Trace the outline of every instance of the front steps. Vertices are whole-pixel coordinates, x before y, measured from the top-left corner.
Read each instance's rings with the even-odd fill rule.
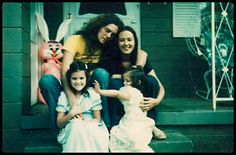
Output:
[[[167,136],[167,139],[165,140],[154,140],[154,139],[151,141],[150,146],[154,151],[159,153],[170,152],[181,152],[185,153],[186,152],[192,152],[193,150],[193,145],[191,140],[182,134],[172,130],[166,130],[165,132]],[[25,146],[24,152],[31,153],[47,153],[45,152],[54,153],[58,153],[62,151],[62,149],[60,145],[55,141],[51,140],[47,141],[37,141],[31,142]]]
[[[168,153],[166,152],[173,153],[181,152],[183,153],[192,152],[193,150],[193,144],[191,140],[189,138],[182,134],[173,130],[168,130],[170,131],[165,131],[166,135],[167,135],[167,139],[165,140],[156,140],[152,139],[151,144],[149,145],[155,152],[160,153]]]
[[[212,110],[212,103],[202,100],[191,98],[167,98],[169,99],[164,99],[162,103],[158,107],[158,114],[157,112],[158,120],[155,122],[159,125],[197,125],[202,125],[229,124],[234,124],[234,108],[233,103],[218,103],[215,111]],[[36,115],[22,115],[21,120],[21,129],[36,129],[43,128],[41,129],[50,128],[50,125],[47,105],[39,104],[33,106],[32,109]]]
[[[184,98],[178,98],[176,99],[165,99],[158,107],[158,118],[157,123],[159,128],[166,132],[167,136],[167,140],[152,140],[150,145],[154,150],[156,152],[167,152],[171,153],[180,152],[232,152],[233,148],[233,144],[234,134],[233,130],[234,122],[234,108],[233,103],[217,103],[217,107],[216,111],[212,111],[212,103],[201,100]],[[47,106],[42,104],[40,107],[33,111],[37,113],[35,115],[21,116],[21,128],[24,130],[39,130],[35,135],[41,138],[34,139],[33,142],[28,141],[24,148],[24,152],[61,152],[61,148],[56,141],[52,142],[49,141],[47,135],[51,135],[46,133],[46,137],[42,138],[40,134],[43,130],[50,128],[50,125]],[[39,143],[35,143],[36,140]]]
[[[45,141],[47,142],[37,142],[26,144],[28,145],[24,148],[24,152],[29,153],[58,153],[62,152],[62,148],[61,147],[55,140],[55,142],[51,142]]]

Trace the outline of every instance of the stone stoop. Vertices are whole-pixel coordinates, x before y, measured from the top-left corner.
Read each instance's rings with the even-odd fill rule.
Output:
[[[27,153],[58,153],[62,152],[62,149],[60,145],[56,143],[54,144],[48,144],[47,142],[45,143],[42,142],[41,144],[31,144],[25,147],[24,152]]]
[[[182,134],[178,132],[169,130],[171,131],[164,131],[166,134],[167,135],[167,139],[165,140],[154,140],[153,138],[149,146],[156,152],[159,153],[171,152],[169,153],[181,152],[185,153],[186,152],[192,152],[193,150],[193,145],[191,140]],[[33,142],[29,144],[24,148],[24,152],[33,153],[48,153],[46,152],[54,153],[58,153],[62,151],[62,149],[60,145],[55,141],[56,142],[50,141],[36,141],[38,142]]]
[[[193,144],[191,139],[190,139],[184,135],[180,133],[173,130],[163,130],[166,134],[167,135],[167,139],[163,140],[154,140],[153,138],[149,146],[157,153],[178,153],[183,152],[181,153],[193,152]]]

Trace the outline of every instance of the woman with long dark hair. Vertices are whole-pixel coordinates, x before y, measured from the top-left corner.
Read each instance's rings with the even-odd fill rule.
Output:
[[[122,75],[124,73],[128,66],[133,65],[140,65],[144,68],[144,72],[146,76],[146,82],[144,88],[142,92],[144,96],[144,99],[139,107],[144,111],[148,111],[147,116],[151,118],[156,121],[157,119],[157,107],[160,103],[164,97],[165,91],[163,86],[151,65],[147,54],[144,50],[138,49],[138,41],[136,33],[134,29],[129,26],[125,26],[121,31],[118,36],[116,45],[112,50],[117,50],[118,55],[116,61],[114,58],[113,63],[116,65],[109,64],[109,66],[117,66],[112,68],[110,72],[111,74],[110,89],[114,89],[119,90],[123,86]],[[123,106],[120,101],[114,98],[109,98],[109,102],[111,122],[112,126],[117,125],[124,114],[124,110]],[[159,139],[165,139],[166,135],[160,130],[156,128],[154,131],[154,138]]]
[[[110,79],[109,74],[106,70],[98,67],[99,60],[101,59],[102,55],[103,47],[104,49],[108,43],[114,39],[116,35],[123,26],[123,22],[114,14],[102,14],[98,16],[89,20],[89,22],[77,33],[69,37],[64,44],[63,50],[64,54],[62,62],[62,71],[61,69],[62,77],[61,81],[63,85],[55,78],[53,76],[49,75],[42,76],[39,82],[40,89],[44,99],[49,107],[49,111],[51,120],[51,126],[56,134],[58,130],[56,123],[56,110],[57,101],[61,91],[64,90],[69,102],[71,107],[76,104],[76,99],[72,91],[69,89],[65,74],[68,69],[70,64],[75,60],[79,60],[87,64],[91,75],[90,80],[96,79],[100,84],[102,89],[106,89],[108,87],[109,79]],[[110,127],[110,122],[106,97],[102,97],[102,107],[103,105],[102,113],[102,117],[104,121],[108,128]]]

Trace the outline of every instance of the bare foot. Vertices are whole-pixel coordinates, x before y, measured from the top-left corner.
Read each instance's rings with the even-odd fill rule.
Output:
[[[156,127],[153,129],[153,138],[157,140],[165,140],[166,138],[166,134],[162,131]]]

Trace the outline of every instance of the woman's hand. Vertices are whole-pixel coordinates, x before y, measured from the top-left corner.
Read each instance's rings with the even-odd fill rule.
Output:
[[[141,102],[140,107],[143,111],[148,111],[152,109],[154,107],[160,103],[161,102],[157,100],[157,99],[149,97],[144,97],[144,100]]]
[[[78,104],[74,104],[71,109],[70,112],[69,112],[72,117],[72,119],[75,118],[79,118],[83,119],[83,118],[80,108]]]
[[[95,93],[96,91],[99,95],[101,90],[100,87],[100,83],[99,85],[98,81],[94,80],[94,84],[93,82],[94,86]]]

